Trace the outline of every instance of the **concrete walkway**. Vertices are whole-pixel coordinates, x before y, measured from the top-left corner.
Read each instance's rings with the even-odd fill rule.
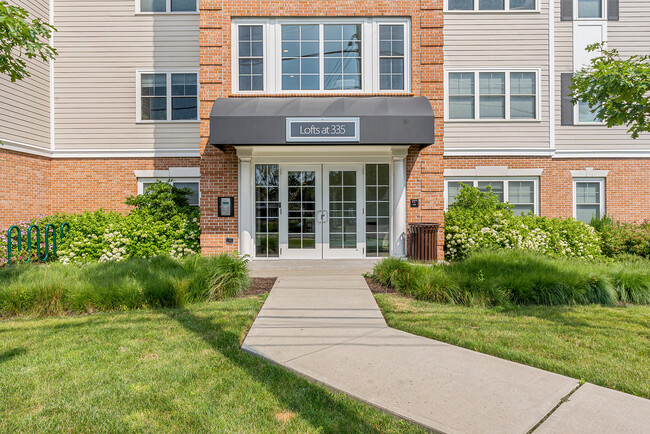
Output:
[[[279,277],[243,344],[242,348],[334,389],[436,431],[448,433],[526,433],[532,429],[543,433],[648,432],[650,425],[650,401],[588,384],[580,386],[577,380],[389,328],[363,278],[359,274],[331,273],[324,277],[322,268],[319,276],[315,269],[307,278],[298,271]],[[562,403],[564,397],[572,393],[567,403]],[[550,417],[540,424],[550,412]]]

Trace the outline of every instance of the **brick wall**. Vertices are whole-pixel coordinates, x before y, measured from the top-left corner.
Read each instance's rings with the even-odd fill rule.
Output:
[[[21,220],[31,219],[35,216],[49,214],[51,210],[50,182],[51,178],[51,160],[48,158],[0,149],[0,231],[4,231],[11,225]]]
[[[137,180],[133,170],[166,170],[170,167],[198,167],[201,163],[200,158],[100,159],[53,159],[10,151],[0,150],[0,171],[3,175],[0,181],[0,228],[4,229],[16,221],[59,212],[73,213],[102,208],[126,213],[129,207],[123,203],[126,197],[137,194]]]
[[[136,159],[132,158],[116,159],[52,159],[52,212],[81,212],[87,210],[93,211],[100,208],[122,212],[126,212],[130,208],[124,203],[125,197],[137,194],[137,180],[133,170],[166,170],[170,167],[200,167],[200,158],[162,158]]]
[[[446,157],[444,160],[446,169],[472,169],[478,166],[507,166],[511,168],[533,168],[544,169],[540,179],[540,215],[552,217],[573,217],[573,180],[570,170],[584,170],[588,167],[598,170],[609,170],[605,185],[605,205],[607,214],[617,220],[632,222],[640,222],[650,219],[650,159],[556,159],[537,157],[524,158],[454,157]]]
[[[407,160],[408,198],[420,198],[420,208],[408,208],[408,222],[425,221],[442,222],[443,202],[442,198],[443,102],[443,33],[442,0],[382,1],[285,1],[278,0],[256,1],[199,0],[200,10],[201,119],[202,179],[202,246],[204,252],[211,253],[238,248],[237,216],[230,218],[218,218],[216,214],[216,201],[219,196],[236,196],[237,170],[237,159],[234,149],[227,147],[224,153],[207,144],[209,132],[209,114],[214,101],[221,97],[232,97],[231,64],[231,17],[318,17],[395,16],[411,18],[411,56],[412,62],[411,89],[413,95],[429,97],[436,117],[436,132],[435,143],[421,150],[417,147],[412,147]],[[234,237],[235,245],[225,245],[225,237]]]

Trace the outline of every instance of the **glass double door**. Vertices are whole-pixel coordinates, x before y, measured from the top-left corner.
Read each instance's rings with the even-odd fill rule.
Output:
[[[365,249],[363,165],[289,165],[280,167],[280,257],[290,259],[304,259],[363,258]]]

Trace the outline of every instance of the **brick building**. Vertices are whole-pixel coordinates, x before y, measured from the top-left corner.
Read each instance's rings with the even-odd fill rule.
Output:
[[[503,200],[514,204],[516,211],[587,220],[604,212],[624,221],[645,221],[650,200],[650,135],[632,141],[622,128],[609,129],[593,119],[589,107],[573,106],[567,93],[571,75],[589,61],[586,45],[603,40],[626,55],[648,52],[650,4],[642,0],[457,0],[323,1],[103,0],[86,3],[64,0],[14,0],[35,15],[51,21],[58,29],[52,40],[60,55],[49,65],[30,61],[32,77],[15,84],[0,76],[0,167],[4,176],[0,182],[0,226],[40,214],[102,208],[126,211],[123,198],[143,191],[152,180],[167,179],[194,189],[193,202],[202,208],[202,250],[207,253],[235,250],[259,258],[355,258],[404,254],[408,222],[443,222],[443,213],[462,183],[491,188]]]

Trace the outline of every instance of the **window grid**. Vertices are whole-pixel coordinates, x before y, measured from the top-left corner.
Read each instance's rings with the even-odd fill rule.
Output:
[[[313,171],[288,171],[288,249],[316,249],[316,226],[315,222],[316,212],[315,206],[316,196],[315,188],[316,184],[316,173]]]
[[[233,18],[232,34],[233,48],[232,66],[233,70],[232,92],[237,93],[251,92],[241,88],[239,80],[239,56],[237,52],[239,43],[239,27],[258,25],[263,27],[264,39],[264,87],[261,91],[271,93],[301,93],[320,92],[324,93],[349,92],[371,93],[380,91],[395,92],[409,91],[410,87],[410,20],[403,18],[386,19],[381,17],[361,19],[327,17],[322,19],[308,18]],[[359,27],[361,41],[359,54],[352,47],[342,54],[356,58],[360,53],[360,61],[344,61],[343,79],[325,76],[339,76],[340,70],[336,74],[326,69],[326,64],[334,69],[335,63],[327,62],[325,42],[337,42],[325,35],[325,28],[330,26],[335,27]],[[391,66],[390,75],[395,75],[395,89],[380,89],[379,26],[395,26],[401,28],[404,49],[398,60],[399,65]],[[318,37],[314,36],[305,40],[301,34],[283,37],[283,27],[318,27]],[[298,52],[290,52],[286,43],[301,43],[316,43],[319,49],[307,57],[300,53],[300,45],[296,46]],[[313,64],[307,65],[302,60],[314,60]],[[402,89],[396,89],[399,83]]]
[[[139,98],[137,121],[151,122],[164,121],[198,121],[199,98],[198,81],[198,74],[194,72],[144,72],[136,74],[138,83]]]
[[[539,88],[538,77],[538,71],[529,71],[521,70],[507,71],[446,71],[447,77],[445,93],[447,94],[446,103],[447,102],[446,119],[454,121],[469,121],[473,120],[482,121],[538,121]],[[529,75],[534,75],[534,95],[513,93],[512,89],[513,85],[512,78],[518,79]],[[527,116],[519,115],[515,117],[511,115],[513,102],[516,108],[521,111],[522,103],[521,97],[529,98],[534,97],[534,110]],[[470,88],[473,93],[460,92],[465,90],[459,80],[468,80],[468,76],[474,77]],[[494,115],[495,110],[499,110],[498,117]],[[469,110],[472,106],[474,100],[473,111]],[[499,84],[501,77],[503,84]],[[498,104],[503,104],[500,108]]]
[[[339,90],[362,89],[362,26],[359,24],[324,24],[323,48],[324,64],[324,89],[329,90]]]
[[[255,235],[256,257],[279,257],[279,211],[280,207],[279,190],[279,166],[276,164],[257,164],[255,167],[255,204],[256,208],[255,225]]]
[[[535,73],[529,72],[510,72],[510,119],[533,119],[537,117],[537,101],[536,90],[537,86]]]
[[[197,0],[139,0],[138,6],[139,8],[137,12],[144,13],[198,13]]]
[[[320,25],[306,24],[295,25],[289,24],[281,24],[282,64],[282,90],[320,90],[320,61],[321,57],[320,42]]]
[[[388,164],[366,164],[366,257],[383,257],[389,255],[390,237],[390,176]]]
[[[185,179],[181,178],[178,180],[172,180],[172,185],[178,188],[189,188],[193,191],[187,197],[190,206],[200,206],[200,181],[192,179]],[[140,186],[138,194],[145,194],[150,185],[151,185],[158,181],[168,181],[170,178],[149,178],[145,179],[139,178],[138,182]]]
[[[239,33],[238,46],[239,90],[243,91],[260,91],[264,90],[264,68],[263,25],[241,25],[237,28]]]
[[[506,75],[502,72],[479,72],[479,118],[484,119],[506,119]]]
[[[447,0],[447,11],[501,11],[537,11],[537,4],[536,0]]]
[[[483,192],[487,192],[488,185],[492,187],[492,192],[496,195],[500,202],[504,202],[507,197],[507,202],[513,205],[513,211],[515,215],[522,214],[528,214],[529,212],[538,213],[538,195],[537,180],[531,179],[471,179],[460,179],[446,180],[447,191],[446,194],[447,207],[453,203],[461,188],[462,184],[477,188]]]
[[[604,211],[604,180],[600,179],[585,179],[581,180],[574,180],[574,214],[575,218],[589,224],[593,218],[601,218]]]
[[[328,171],[329,181],[329,247],[336,249],[357,248],[357,196],[356,198],[357,186],[356,171],[353,170],[349,171]]]
[[[380,74],[380,90],[404,90],[404,60],[405,50],[404,25],[379,25],[379,42],[380,46],[379,50]]]

